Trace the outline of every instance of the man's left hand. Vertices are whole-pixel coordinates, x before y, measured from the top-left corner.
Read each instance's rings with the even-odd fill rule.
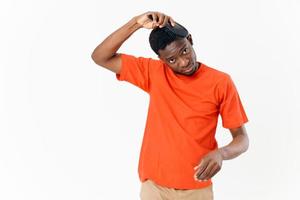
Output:
[[[208,180],[214,176],[215,174],[219,172],[222,166],[222,162],[223,160],[222,155],[220,149],[218,149],[211,152],[204,156],[199,165],[193,168],[196,170],[196,171],[194,175],[194,179],[197,181],[204,181]]]

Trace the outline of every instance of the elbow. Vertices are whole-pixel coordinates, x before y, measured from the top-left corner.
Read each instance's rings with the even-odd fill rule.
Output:
[[[111,59],[107,57],[106,58],[105,54],[104,54],[99,51],[96,52],[95,50],[91,55],[91,59],[98,65],[102,66],[106,66],[107,62]]]
[[[91,57],[93,61],[97,64],[101,64],[102,63],[104,59],[103,58],[103,52],[102,54],[103,50],[101,48],[100,49],[98,45],[97,49],[96,47],[91,54]]]
[[[91,58],[94,62],[95,60],[95,55],[94,51],[91,55]]]
[[[101,60],[99,59],[99,55],[98,57],[94,51],[91,55],[91,59],[97,64],[101,63]]]
[[[95,63],[100,66],[104,66],[105,64],[105,60],[100,57],[94,53],[92,55],[91,53],[91,58],[94,62]]]
[[[92,53],[91,55],[91,59],[95,62],[95,57]]]
[[[244,140],[244,144],[242,149],[242,153],[246,152],[249,148],[249,139],[247,135],[245,135]]]

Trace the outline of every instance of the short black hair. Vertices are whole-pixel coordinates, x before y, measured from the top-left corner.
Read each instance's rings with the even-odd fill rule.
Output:
[[[159,55],[158,50],[163,49],[169,44],[174,41],[180,39],[182,39],[188,36],[189,33],[185,27],[176,22],[175,25],[176,26],[173,26],[169,23],[167,23],[164,27],[160,28],[158,27],[152,30],[150,34],[149,39],[150,45],[153,51],[158,55]]]

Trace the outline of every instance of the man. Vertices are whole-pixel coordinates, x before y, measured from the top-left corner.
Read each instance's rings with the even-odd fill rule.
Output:
[[[140,196],[142,200],[186,199],[209,200],[213,199],[212,183],[211,179],[221,168],[223,160],[228,160],[236,157],[248,149],[248,137],[244,125],[248,120],[236,89],[229,75],[197,61],[193,45],[192,37],[185,28],[168,16],[159,12],[147,12],[133,18],[128,22],[110,35],[100,44],[96,47],[92,55],[94,62],[116,73],[116,78],[132,83],[149,94],[150,100],[148,113],[139,162],[139,177],[142,183]],[[157,55],[159,59],[137,57],[117,52],[121,45],[136,31],[141,28],[153,29],[149,38],[150,46]],[[215,136],[216,129],[219,113],[222,118],[222,125],[232,133],[232,141],[226,146],[219,148]]]

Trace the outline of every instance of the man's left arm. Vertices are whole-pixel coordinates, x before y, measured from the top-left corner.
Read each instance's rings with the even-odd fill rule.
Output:
[[[231,142],[227,145],[219,149],[220,153],[221,152],[223,160],[229,160],[234,158],[245,152],[248,149],[249,145],[249,141],[248,136],[246,130],[244,126],[242,126],[238,128],[229,129],[231,133],[233,138]]]
[[[232,140],[229,144],[225,146],[215,150],[209,153],[205,156],[204,157],[199,165],[194,168],[196,170],[195,173],[194,178],[196,181],[200,181],[207,180],[211,178],[217,173],[219,172],[222,166],[222,161],[225,160],[229,160],[234,158],[238,156],[247,150],[249,146],[249,139],[245,128],[242,124],[242,126],[237,128],[229,129],[232,135]]]

